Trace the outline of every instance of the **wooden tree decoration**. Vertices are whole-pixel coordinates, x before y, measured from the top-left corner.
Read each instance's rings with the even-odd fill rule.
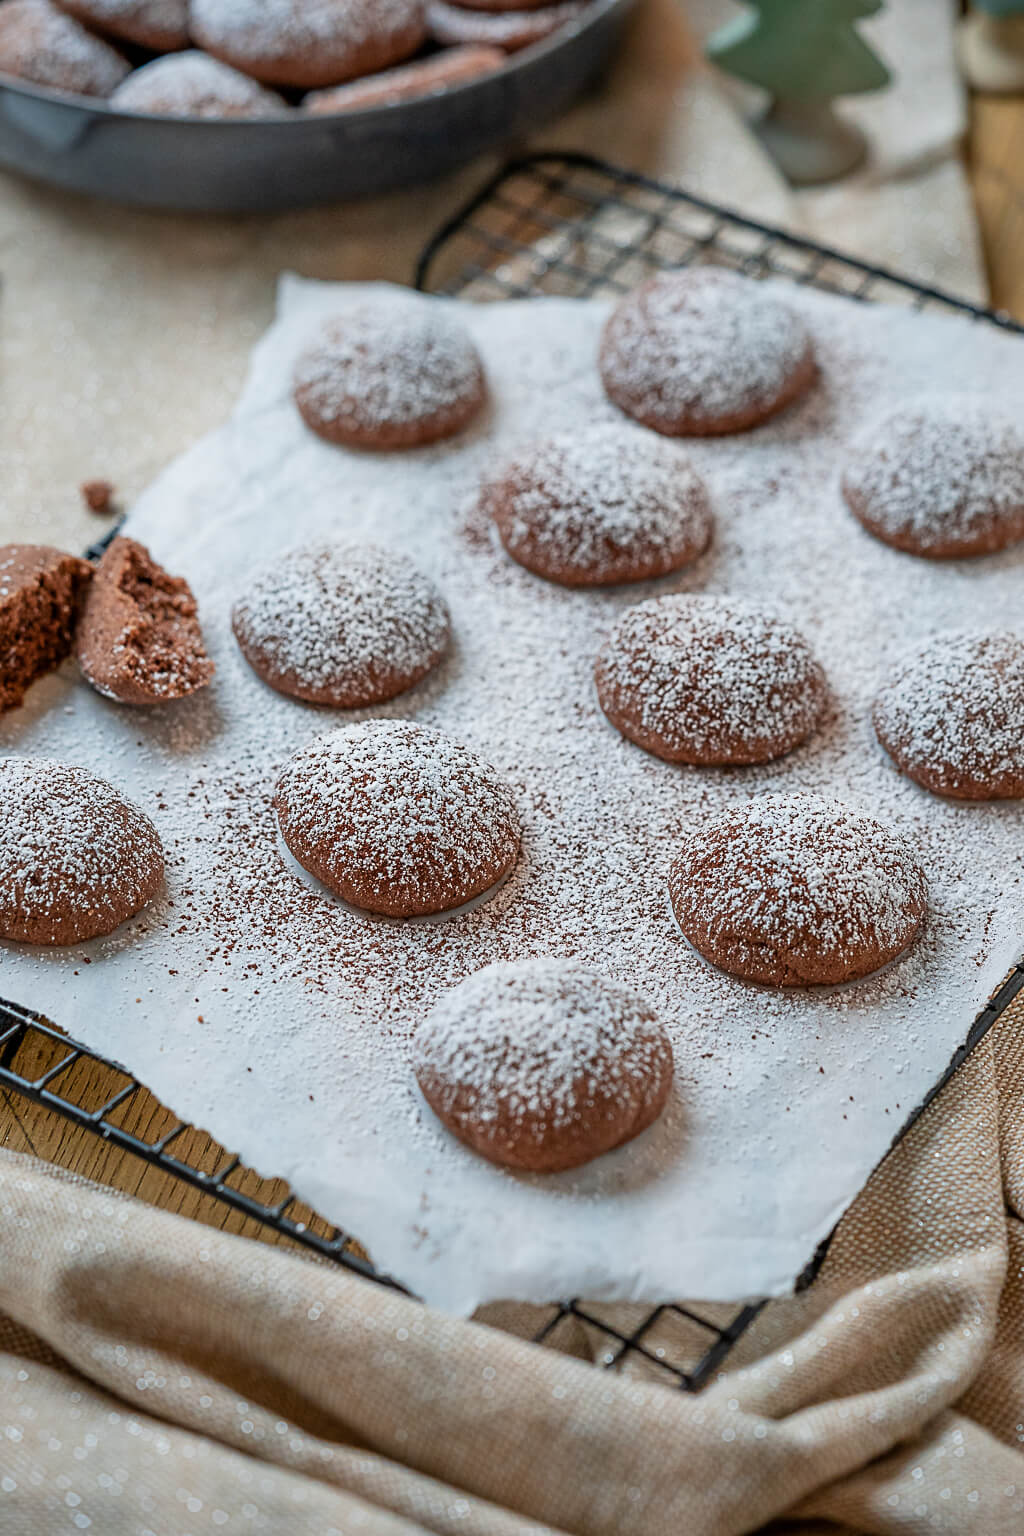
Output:
[[[831,180],[851,170],[865,156],[866,144],[858,129],[836,116],[831,103],[837,96],[879,90],[891,79],[885,65],[860,34],[855,23],[880,11],[882,0],[745,0],[751,11],[715,32],[707,46],[708,57],[725,71],[766,90],[771,98],[767,112],[754,124],[759,135],[791,181],[801,185]]]
[[[962,71],[971,86],[985,92],[1018,94],[1024,92],[1024,0],[975,0],[975,4],[960,23],[957,39],[957,50]]]

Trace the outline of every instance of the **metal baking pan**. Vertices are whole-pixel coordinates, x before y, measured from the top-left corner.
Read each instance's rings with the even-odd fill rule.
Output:
[[[64,188],[124,203],[184,211],[267,212],[382,193],[441,175],[483,152],[506,147],[564,109],[597,77],[612,55],[634,0],[593,0],[583,14],[554,35],[510,57],[497,72],[422,99],[330,116],[224,121],[178,119],[112,110],[103,100],[60,94],[0,73],[0,166]]]

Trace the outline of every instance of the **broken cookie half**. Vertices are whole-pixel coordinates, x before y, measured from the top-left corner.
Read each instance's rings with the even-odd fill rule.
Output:
[[[170,575],[156,564],[145,547],[131,538],[114,537],[95,571],[77,633],[76,652],[84,676],[100,693],[129,705],[151,705],[181,698],[209,684],[215,667],[206,654],[197,615],[197,604],[186,581]]]
[[[26,544],[0,546],[0,712],[19,706],[31,684],[60,665],[72,653],[75,629],[93,573],[90,565],[84,560],[50,547]]]

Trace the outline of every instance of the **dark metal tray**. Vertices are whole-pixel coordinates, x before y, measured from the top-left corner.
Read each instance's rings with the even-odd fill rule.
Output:
[[[1004,316],[750,219],[671,187],[580,155],[545,154],[515,163],[499,174],[430,240],[417,266],[416,283],[421,289],[483,300],[551,293],[580,296],[619,294],[658,269],[711,260],[759,276],[772,273],[861,300],[889,301],[921,309],[958,313],[1020,333],[1024,327]],[[383,1284],[404,1289],[398,1280],[378,1273],[351,1235],[330,1226],[297,1202],[284,1185],[259,1178],[209,1137],[182,1123],[127,1071],[68,1037],[27,1008],[0,1001],[0,1091],[18,1094],[200,1191],[270,1231]],[[764,1305],[755,1299],[733,1307],[659,1306],[644,1314],[627,1335],[574,1299],[553,1303],[534,1336],[537,1343],[558,1345],[563,1326],[583,1326],[596,1363],[610,1369],[629,1359],[642,1360],[667,1384],[698,1391],[718,1369]],[[1023,960],[983,1008],[942,1075],[894,1137],[894,1146],[1024,988]],[[671,1355],[644,1342],[668,1313],[678,1316],[686,1343]],[[796,1288],[811,1285],[822,1264],[830,1238],[811,1255]],[[120,1075],[117,1090],[109,1095],[110,1069]],[[103,1068],[104,1091],[97,1092],[95,1067]]]
[[[634,0],[594,0],[580,17],[546,40],[510,57],[496,73],[421,99],[330,116],[293,116],[283,119],[222,121],[177,119],[113,110],[103,100],[62,94],[0,74],[0,166],[65,188],[126,203],[169,209],[223,212],[270,211],[378,194],[436,177],[489,150],[505,149],[566,108],[598,74],[611,56]]]

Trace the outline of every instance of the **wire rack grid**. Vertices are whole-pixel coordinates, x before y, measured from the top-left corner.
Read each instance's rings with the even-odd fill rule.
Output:
[[[550,153],[512,163],[438,231],[421,254],[414,282],[422,290],[480,300],[555,294],[582,297],[620,294],[660,269],[710,261],[756,276],[775,274],[852,298],[957,313],[1019,333],[1024,330],[1015,320],[755,221],[678,189],[582,155]],[[229,1208],[252,1234],[285,1241],[382,1285],[404,1290],[399,1280],[378,1272],[352,1235],[332,1226],[300,1202],[282,1182],[261,1178],[207,1135],[175,1118],[129,1071],[101,1057],[26,1007],[0,1000],[0,1092],[29,1100],[90,1135],[208,1197],[211,1208]],[[584,1340],[583,1352],[600,1367],[640,1366],[671,1387],[696,1392],[718,1372],[766,1303],[756,1299],[728,1308],[674,1304],[641,1310],[628,1328],[576,1298],[548,1306],[533,1335],[535,1344],[563,1348],[571,1328]],[[1024,989],[1024,963],[1020,964],[984,1008],[940,1079],[893,1140],[897,1142],[989,1029]],[[797,1288],[812,1284],[828,1250],[827,1238],[808,1262]],[[104,539],[89,554],[101,554]]]

